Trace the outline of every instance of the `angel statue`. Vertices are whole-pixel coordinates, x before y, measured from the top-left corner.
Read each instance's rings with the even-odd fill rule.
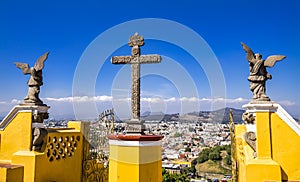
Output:
[[[287,57],[283,55],[274,55],[270,56],[265,60],[262,59],[262,55],[258,53],[254,54],[252,50],[245,44],[241,42],[242,46],[245,51],[247,55],[247,59],[249,63],[250,69],[250,75],[248,79],[250,83],[250,89],[253,93],[253,100],[260,101],[270,101],[270,99],[266,94],[266,80],[271,79],[272,79],[272,76],[267,72],[266,67],[268,67],[272,68],[275,64],[277,62],[282,60]]]
[[[43,85],[42,70],[44,67],[44,63],[48,56],[49,52],[46,52],[45,54],[38,58],[36,62],[34,67],[29,68],[29,66],[27,63],[23,63],[15,62],[14,63],[17,67],[21,69],[24,74],[30,74],[30,77],[27,83],[28,85],[28,93],[26,97],[24,98],[24,102],[30,104],[39,105],[43,105],[43,103],[39,98],[40,86]]]

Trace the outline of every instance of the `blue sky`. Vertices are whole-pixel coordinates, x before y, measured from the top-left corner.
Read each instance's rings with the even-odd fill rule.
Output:
[[[247,79],[249,72],[248,64],[240,44],[242,40],[256,52],[260,52],[265,57],[274,54],[285,54],[287,58],[268,71],[273,75],[273,79],[267,82],[267,93],[273,101],[278,102],[293,115],[300,116],[300,103],[298,77],[300,50],[300,20],[300,2],[295,0],[279,1],[238,0],[234,1],[191,1],[186,1],[37,1],[0,1],[0,64],[1,68],[0,114],[4,115],[16,104],[26,96],[28,75],[24,76],[15,66],[13,62],[25,62],[33,66],[37,58],[45,52],[51,51],[44,70],[44,84],[41,88],[40,96],[45,103],[51,106],[50,115],[57,118],[75,115],[78,119],[96,117],[99,112],[113,106],[121,117],[128,117],[130,111],[128,99],[130,95],[130,66],[111,65],[109,58],[101,60],[103,64],[96,75],[92,90],[81,89],[74,92],[74,82],[79,63],[92,45],[97,43],[97,39],[116,26],[137,20],[152,18],[156,20],[169,21],[177,23],[194,32],[208,45],[215,56],[220,66],[221,72],[214,70],[206,70],[191,53],[180,45],[161,40],[145,38],[145,44],[142,48],[142,54],[160,54],[164,58],[162,64],[142,65],[142,111],[185,112],[189,111],[214,109],[212,102],[217,103],[216,99],[226,101],[225,105],[240,108],[252,98]],[[122,29],[117,34],[113,34],[105,42],[101,42],[104,48],[94,53],[95,59],[119,41],[118,48],[111,51],[111,55],[130,55],[130,48],[126,44],[130,35],[123,36]],[[167,37],[173,35],[179,40],[188,41],[194,46],[195,40],[188,40],[190,34],[176,34],[176,30],[163,31],[162,25],[153,27],[149,27],[147,31],[153,31]],[[215,71],[223,75],[225,88],[224,92],[212,87],[207,71],[213,75]],[[98,113],[88,111],[89,106],[94,107]],[[138,29],[143,36],[143,27],[132,27]],[[87,67],[85,74],[94,69]],[[77,110],[72,101],[80,105]],[[90,79],[83,82],[91,82]]]

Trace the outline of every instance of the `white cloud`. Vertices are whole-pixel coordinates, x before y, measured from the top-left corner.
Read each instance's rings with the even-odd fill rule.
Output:
[[[240,98],[230,99],[226,99],[226,102],[229,103],[243,103],[250,102],[250,100],[248,99],[243,98],[239,97]]]
[[[104,96],[95,96],[91,97],[87,96],[80,96],[70,97],[54,98],[48,98],[50,97],[42,99],[43,100],[51,101],[62,102],[107,102],[112,101],[112,97],[110,96],[102,95]]]
[[[106,102],[107,101],[112,101],[112,96],[108,96],[104,95],[102,96],[95,96],[94,99],[96,101]]]
[[[179,101],[186,102],[199,102],[199,98],[193,97],[188,97],[190,98],[186,97],[183,97],[179,98]]]
[[[87,96],[65,97],[61,97],[55,98],[53,97],[41,98],[45,104],[51,106],[50,114],[55,118],[56,116],[58,117],[66,115],[74,115],[75,112],[82,112],[89,117],[97,116],[102,111],[109,108],[114,107],[117,115],[121,117],[127,118],[130,117],[131,109],[130,104],[131,98],[126,96],[122,97],[118,96],[101,95],[97,96]],[[183,114],[189,112],[203,110],[213,110],[225,107],[242,108],[242,105],[247,103],[252,99],[240,98],[214,98],[204,97],[200,98],[196,97],[169,97],[156,96],[152,97],[141,97],[141,112],[150,111],[156,112],[160,111],[166,113],[179,113]],[[13,99],[10,101],[0,101],[0,112],[8,112],[13,106],[23,102],[22,100]],[[296,102],[287,100],[281,101],[276,101],[283,106],[288,106],[293,109],[296,108],[297,104]],[[95,107],[95,111],[100,112],[98,113],[93,113],[89,112],[91,107]],[[79,110],[74,110],[74,104],[82,106]]]
[[[172,98],[165,99],[165,102],[175,102],[176,100],[176,98],[174,97],[170,97]]]
[[[230,99],[222,98],[208,98],[186,97],[182,97],[178,98],[172,97],[168,98],[156,97],[141,97],[141,102],[155,103],[164,102],[168,103],[175,102],[201,102],[199,103],[206,102],[216,102],[237,103],[245,103],[250,101],[249,99],[241,98],[242,97]],[[130,97],[122,98],[113,98],[113,96],[102,95],[100,96],[85,96],[65,97],[55,98],[51,97],[41,98],[44,102],[48,101],[59,102],[110,102],[114,100],[114,101],[121,102],[127,102],[131,100],[131,98]],[[291,101],[286,100],[277,102],[283,105],[290,106],[295,105],[295,103]],[[14,104],[18,104],[22,102],[21,100],[13,99],[12,99],[10,103]],[[7,102],[5,101],[0,101],[0,104],[7,104]]]
[[[155,97],[153,98],[141,98],[141,101],[144,102],[155,103],[164,102],[164,100],[160,98]]]
[[[72,102],[73,101],[73,97],[69,97],[57,98],[51,98],[47,97],[49,98],[44,98],[44,100],[52,101],[61,102]]]
[[[11,101],[12,104],[18,104],[22,102],[21,100],[13,99]]]

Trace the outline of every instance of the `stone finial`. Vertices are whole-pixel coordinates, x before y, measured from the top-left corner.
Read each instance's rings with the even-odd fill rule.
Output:
[[[139,46],[137,47],[142,46],[144,45],[144,40],[143,36],[142,36],[137,33],[135,33],[132,37],[131,35],[128,43],[129,46],[133,47],[134,46]]]

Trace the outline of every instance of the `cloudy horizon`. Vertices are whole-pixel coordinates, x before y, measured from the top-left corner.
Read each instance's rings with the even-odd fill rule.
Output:
[[[46,105],[50,106],[50,117],[56,119],[97,119],[98,115],[104,110],[114,108],[117,116],[121,119],[127,119],[131,117],[130,105],[131,103],[131,98],[120,98],[114,99],[113,96],[103,95],[98,96],[92,96],[61,97],[57,98],[51,97],[41,98]],[[249,103],[252,99],[242,98],[207,98],[185,97],[177,98],[173,97],[169,98],[155,97],[141,97],[141,113],[148,112],[156,113],[161,112],[167,114],[171,114],[178,113],[181,115],[193,112],[206,111],[211,111],[221,109],[223,108],[221,107],[212,108],[212,103],[225,102],[227,107],[238,109],[243,109],[242,105]],[[82,109],[82,113],[87,113],[86,115],[82,115],[81,114],[82,118],[75,118],[74,110],[73,109],[73,105],[75,102],[77,103],[96,105],[98,113],[91,113]],[[23,102],[23,100],[13,99],[9,101],[0,101],[0,105],[1,113],[0,117],[4,117],[14,106],[19,104]],[[286,100],[281,101],[277,101],[278,104],[280,104],[289,111],[291,111],[291,115],[295,117],[299,117],[299,115],[290,108],[295,105],[295,102]],[[186,106],[183,110],[182,105]],[[69,117],[73,116],[73,118]]]

